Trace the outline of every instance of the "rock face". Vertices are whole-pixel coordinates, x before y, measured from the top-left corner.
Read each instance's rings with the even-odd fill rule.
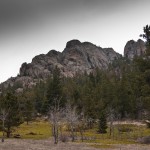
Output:
[[[97,47],[97,46],[91,43],[87,42],[81,43],[80,41],[74,40],[67,43],[66,47],[62,53],[61,62],[63,63],[60,63],[64,66],[65,70],[64,72],[66,76],[73,76],[78,72],[82,73],[86,71],[88,73],[89,73],[95,69],[95,68],[106,69],[111,62],[115,59],[117,59],[121,57],[121,55],[117,53],[112,49],[111,48],[103,49],[101,47]]]
[[[61,53],[54,50],[51,50],[51,51],[46,54],[47,55],[43,54],[36,56],[33,58],[31,63],[27,64],[28,63],[23,63],[20,69],[20,76],[29,76],[33,78],[45,78],[51,74],[54,67],[54,66],[58,65],[59,66],[60,57]]]
[[[61,71],[62,75],[71,77],[75,75],[77,73],[81,73],[85,72],[89,73],[95,69],[95,68],[106,69],[111,62],[115,59],[117,59],[121,57],[121,55],[117,53],[112,49],[110,48],[102,49],[102,48],[92,44],[92,43],[87,42],[81,43],[81,42],[77,40],[74,40],[67,42],[66,47],[62,53],[52,50],[47,54],[45,56],[44,54],[34,57],[31,63],[27,64],[27,63],[22,64],[21,68],[20,69],[20,76],[29,76],[33,78],[47,78],[52,72],[56,65]]]
[[[90,73],[94,68],[106,69],[111,62],[115,59],[117,59],[121,57],[121,55],[115,52],[112,48],[108,48],[102,49],[102,48],[92,44],[92,43],[87,42],[81,43],[81,42],[77,40],[74,40],[67,42],[66,47],[62,53],[52,50],[45,55],[43,54],[37,56],[33,58],[31,63],[27,64],[28,63],[23,63],[20,69],[20,76],[28,76],[34,78],[46,78],[51,74],[56,65],[61,71],[62,75],[71,77],[80,72],[81,73],[85,72]]]
[[[126,45],[125,44],[124,52],[124,56],[129,59],[132,60],[134,60],[132,59],[136,56],[140,56],[144,54],[146,49],[146,47],[144,41],[143,41],[140,39],[136,42],[133,40],[128,41]]]
[[[118,59],[122,57],[121,55],[117,53],[111,48],[104,48],[98,47],[92,43],[86,42],[81,43],[81,42],[77,40],[74,40],[67,42],[66,47],[62,53],[55,50],[50,50],[47,54],[43,54],[36,56],[33,58],[31,63],[23,63],[20,69],[20,73],[19,76],[12,78],[9,79],[1,85],[5,88],[9,86],[17,86],[17,88],[31,87],[36,84],[39,80],[44,80],[49,76],[52,74],[53,70],[56,65],[60,70],[62,75],[67,77],[73,77],[75,74],[80,73],[80,74],[85,72],[89,73],[93,71],[97,68],[102,69],[107,69],[108,65],[112,63],[114,59]]]

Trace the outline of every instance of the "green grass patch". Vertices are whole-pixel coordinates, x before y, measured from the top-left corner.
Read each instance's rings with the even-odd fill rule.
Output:
[[[12,134],[20,134],[21,136],[21,138],[26,139],[45,139],[50,137],[51,135],[52,137],[51,127],[49,123],[50,122],[42,121],[33,121],[35,122],[31,122],[27,125],[26,123],[21,124],[20,126],[16,128],[14,133]]]
[[[131,124],[121,124],[117,125],[114,125],[114,128],[112,133],[110,136],[109,129],[108,127],[107,132],[106,134],[100,134],[96,131],[98,131],[98,127],[96,125],[93,129],[85,130],[85,132],[83,134],[84,140],[83,142],[96,145],[104,145],[123,144],[135,144],[137,139],[140,137],[149,136],[150,134],[150,129],[146,128],[146,126],[139,126]],[[21,124],[19,127],[15,128],[15,132],[13,132],[13,136],[15,134],[17,134],[21,135],[21,138],[24,139],[46,139],[52,136],[52,129],[48,121],[39,120],[35,120],[37,121],[30,122],[28,126],[26,123]],[[68,135],[70,134],[66,127],[63,127],[62,130],[63,130],[62,133]],[[78,141],[76,142],[81,142],[81,136],[79,132],[77,132],[76,134]],[[0,137],[2,136],[2,132],[0,132]]]
[[[140,137],[146,136],[150,135],[150,129],[146,128],[146,126],[139,126],[131,124],[121,124],[117,125],[114,125],[113,127],[113,131],[111,135],[110,136],[109,129],[108,127],[107,132],[106,134],[99,134],[97,131],[97,127],[94,128],[89,130],[86,130],[84,133],[85,140],[83,141],[86,143],[96,143],[96,144],[100,143],[104,145],[111,144],[137,144],[136,140]]]

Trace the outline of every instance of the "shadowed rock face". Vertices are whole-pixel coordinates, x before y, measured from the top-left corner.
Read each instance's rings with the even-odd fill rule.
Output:
[[[115,59],[120,59],[121,55],[117,53],[111,48],[104,48],[98,47],[92,43],[86,42],[81,43],[81,42],[77,40],[74,40],[67,42],[66,47],[62,53],[54,50],[49,51],[47,54],[41,54],[33,58],[31,63],[23,63],[20,69],[20,73],[18,77],[8,79],[7,81],[3,83],[3,85],[6,89],[11,82],[11,86],[17,83],[22,84],[23,88],[25,86],[29,87],[33,85],[40,80],[44,80],[49,76],[52,74],[53,70],[56,66],[60,69],[62,76],[71,77],[73,77],[75,74],[80,73],[80,74],[85,72],[89,73],[93,71],[97,68],[102,69],[107,69],[108,65]]]
[[[128,41],[126,45],[125,44],[124,52],[124,56],[129,59],[132,60],[134,60],[132,59],[136,56],[141,56],[145,53],[146,47],[144,41],[143,41],[140,39],[136,42],[133,40]]]

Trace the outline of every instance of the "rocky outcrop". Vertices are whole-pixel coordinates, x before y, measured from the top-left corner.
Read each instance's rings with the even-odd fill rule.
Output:
[[[134,60],[132,59],[136,56],[141,56],[145,53],[146,47],[144,41],[143,41],[140,39],[136,42],[133,40],[128,41],[126,45],[125,44],[124,53],[124,57],[129,58],[127,59]]]
[[[62,53],[62,59],[61,57],[62,63],[62,64],[64,67],[66,76],[72,76],[78,72],[82,73],[86,71],[88,73],[89,73],[95,69],[95,68],[106,69],[111,62],[116,58],[117,59],[121,57],[121,55],[117,53],[112,49],[111,48],[103,49],[101,47],[97,47],[97,46],[91,43],[87,42],[81,43],[81,42],[77,40],[74,40],[67,43],[66,47]]]
[[[60,57],[61,53],[54,50],[51,50],[51,51],[46,54],[47,55],[43,54],[36,56],[33,58],[31,63],[27,64],[28,63],[23,63],[20,69],[20,76],[29,76],[33,78],[47,78],[52,72],[52,71],[56,65],[59,66]]]
[[[37,56],[33,58],[31,63],[27,64],[28,63],[23,63],[20,69],[20,76],[28,76],[34,78],[34,79],[39,78],[45,79],[46,78],[51,74],[56,65],[61,71],[62,75],[71,77],[75,75],[77,73],[81,73],[85,72],[89,73],[95,69],[95,68],[106,69],[111,62],[115,59],[117,59],[121,57],[121,55],[117,53],[111,48],[107,48],[103,49],[91,43],[87,42],[81,43],[81,42],[77,40],[74,40],[67,42],[66,47],[62,53],[52,50],[46,54],[42,54]]]
[[[95,68],[103,69],[107,69],[108,65],[112,63],[114,59],[118,59],[122,56],[121,55],[117,53],[111,48],[104,48],[98,47],[92,43],[86,42],[81,43],[81,42],[77,40],[74,40],[67,42],[66,47],[62,53],[55,50],[50,50],[47,54],[43,54],[36,56],[33,58],[31,63],[23,63],[20,69],[20,74],[16,77],[8,79],[7,81],[3,83],[3,87],[7,88],[9,86],[15,86],[20,90],[16,90],[19,91],[25,87],[31,87],[36,84],[39,80],[45,80],[48,76],[52,75],[53,70],[56,66],[60,69],[62,76],[71,77],[78,73],[80,73],[80,74],[85,72],[89,73],[93,71],[94,71]]]

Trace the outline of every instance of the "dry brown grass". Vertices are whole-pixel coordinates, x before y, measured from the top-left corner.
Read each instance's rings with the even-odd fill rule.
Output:
[[[52,139],[42,140],[36,140],[20,139],[9,139],[9,140],[7,139],[4,143],[0,143],[0,150],[92,150],[92,149],[94,150],[94,148],[90,149],[92,148],[90,147],[85,144],[69,143],[63,143],[59,142],[57,145],[53,143],[53,140]]]
[[[129,145],[113,145],[113,148],[110,148],[106,146],[105,148],[102,146],[99,147],[98,144],[96,147],[98,148],[95,148],[89,144],[75,143],[68,142],[68,143],[60,143],[56,145],[54,144],[52,139],[42,140],[37,140],[19,139],[5,139],[7,140],[3,143],[0,143],[0,150],[95,150],[99,149],[104,150],[150,150],[150,145],[137,145],[133,144]]]

